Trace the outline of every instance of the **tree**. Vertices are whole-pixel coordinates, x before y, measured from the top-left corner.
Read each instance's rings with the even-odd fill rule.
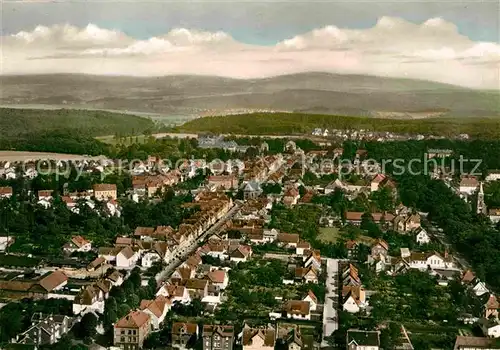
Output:
[[[97,317],[91,312],[84,314],[79,324],[78,330],[78,334],[79,338],[92,338],[96,335],[98,322]]]

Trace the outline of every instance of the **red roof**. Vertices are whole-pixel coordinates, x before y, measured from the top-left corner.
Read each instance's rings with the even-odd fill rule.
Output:
[[[144,324],[150,320],[150,316],[146,313],[142,311],[131,311],[130,313],[121,319],[116,323],[114,327],[117,328],[139,328],[144,325]]]

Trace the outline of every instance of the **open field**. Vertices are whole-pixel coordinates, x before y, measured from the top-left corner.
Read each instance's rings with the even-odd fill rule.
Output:
[[[326,227],[324,228],[319,228],[320,233],[318,237],[319,240],[325,243],[334,243],[341,237],[341,233],[339,228],[335,227]]]
[[[90,159],[97,160],[101,159],[105,159],[105,157],[99,157],[101,156],[93,157],[84,155],[68,154],[57,153],[41,152],[34,152],[12,151],[0,151],[0,161],[4,162],[7,161],[11,162],[20,161],[50,160],[74,161],[77,160]]]

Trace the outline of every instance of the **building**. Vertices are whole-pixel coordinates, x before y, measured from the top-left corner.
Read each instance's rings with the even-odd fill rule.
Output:
[[[117,186],[114,184],[97,184],[93,185],[94,197],[99,200],[110,200],[108,199],[116,200],[117,198]]]
[[[73,319],[67,316],[61,315],[46,315],[35,313],[32,317],[32,326],[17,337],[17,343],[37,346],[54,344],[65,334],[70,330],[73,324]]]
[[[10,198],[12,196],[13,192],[13,191],[12,187],[5,186],[7,187],[0,187],[0,198]]]
[[[284,312],[287,318],[291,319],[306,320],[310,320],[311,315],[310,312],[310,304],[308,301],[296,300],[291,300],[286,302],[284,306]]]
[[[91,250],[92,249],[91,242],[87,240],[83,237],[79,235],[72,237],[70,242],[68,242],[65,246],[64,244],[63,250],[70,253],[77,252],[87,252]]]
[[[497,319],[486,319],[484,318],[478,321],[479,325],[485,337],[495,338],[499,338],[500,336],[500,321]]]
[[[232,350],[234,341],[234,327],[229,325],[204,325],[202,334],[203,340],[203,350]]]
[[[454,348],[454,350],[493,350],[500,349],[500,346],[496,340],[491,338],[476,337],[462,336],[457,336]]]
[[[150,333],[150,315],[142,311],[131,311],[130,313],[118,321],[114,326],[114,345],[124,350],[134,350],[142,348],[144,341]]]
[[[141,310],[146,313],[150,316],[151,324],[152,328],[156,330],[159,329],[161,324],[162,324],[167,313],[170,309],[171,301],[165,297],[160,295],[154,300],[142,300],[140,306]]]
[[[423,244],[427,244],[430,242],[430,238],[426,230],[422,228],[421,228],[416,231],[416,236],[415,238],[417,243],[421,245]]]
[[[479,185],[479,182],[476,177],[468,176],[464,176],[461,180],[459,187],[459,192],[464,194],[471,195],[476,191]]]
[[[116,256],[116,267],[119,268],[134,268],[139,258],[139,254],[133,250],[130,246],[125,246]]]
[[[198,328],[197,324],[175,322],[172,326],[172,347],[179,349],[186,349],[191,347],[196,343],[198,334]]]
[[[477,214],[482,214],[486,215],[488,213],[486,203],[485,205],[484,196],[483,184],[484,183],[480,182],[480,187],[477,198],[476,210]]]
[[[347,330],[347,350],[380,350],[380,331],[366,331],[354,329]]]
[[[364,289],[360,286],[343,286],[342,292],[343,302],[343,310],[352,313],[356,313],[366,306],[365,304],[366,302],[365,293]]]
[[[493,171],[489,171],[488,175],[485,177],[485,181],[487,181],[487,182],[500,180],[500,172],[499,170],[495,170]]]
[[[228,190],[237,189],[238,187],[238,179],[236,176],[230,175],[220,175],[218,176],[209,176],[208,179],[208,186],[213,186],[218,189],[219,188],[223,188],[224,190]]]
[[[256,328],[252,328],[245,324],[243,329],[241,342],[242,344],[243,350],[274,350],[275,344],[276,331],[270,324],[266,327]]]

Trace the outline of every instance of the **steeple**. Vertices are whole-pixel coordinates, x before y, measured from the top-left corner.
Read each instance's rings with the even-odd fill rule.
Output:
[[[484,183],[480,182],[480,188],[478,193],[477,202],[477,214],[487,214],[487,209],[486,205],[484,201],[484,197],[483,184]]]

